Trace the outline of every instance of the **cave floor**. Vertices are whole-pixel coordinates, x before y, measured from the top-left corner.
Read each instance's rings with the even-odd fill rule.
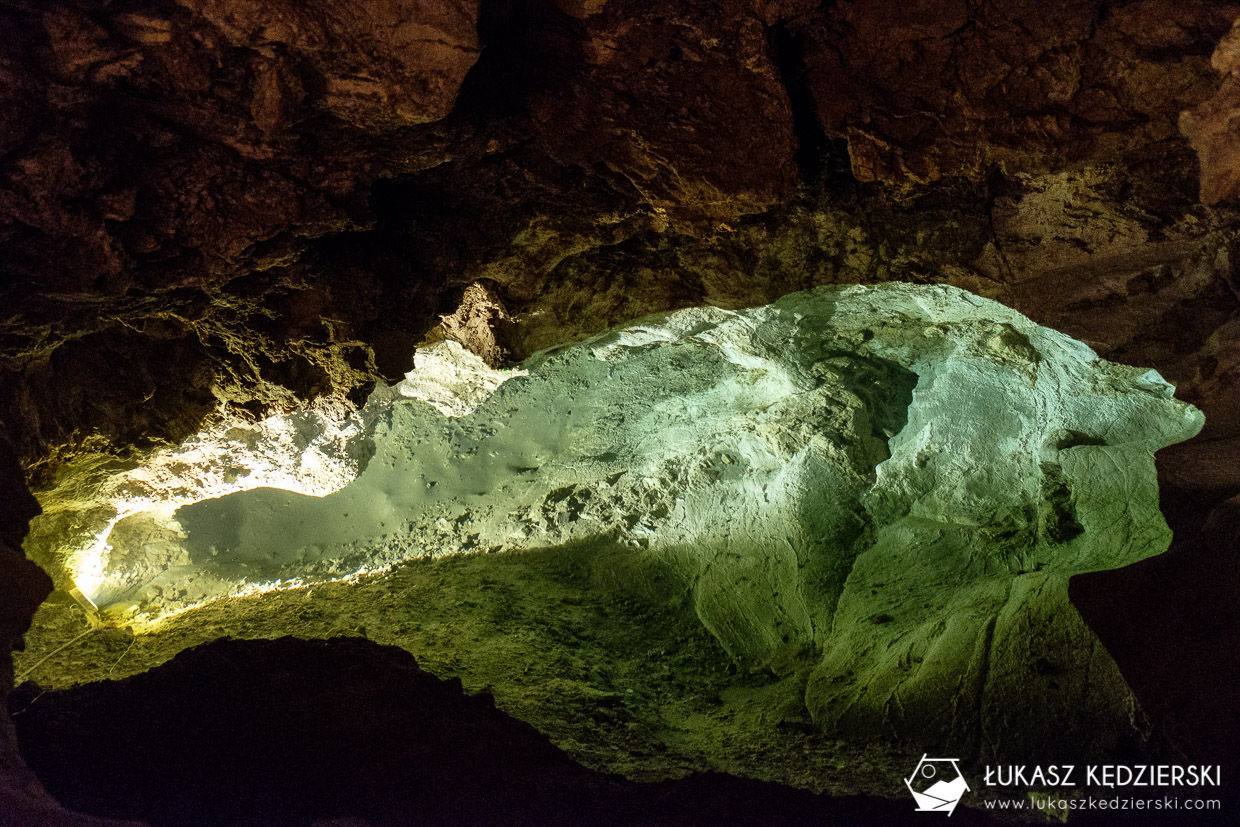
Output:
[[[163,664],[181,651],[223,637],[258,639],[292,636],[308,639],[359,636],[411,652],[424,669],[442,678],[458,677],[467,693],[489,692],[500,709],[534,726],[585,766],[643,781],[680,777],[696,771],[712,770],[826,793],[892,795],[891,782],[906,769],[889,765],[892,745],[844,743],[815,733],[803,702],[805,676],[741,672],[697,619],[682,581],[639,552],[601,540],[550,549],[415,560],[379,575],[212,601],[134,631],[119,625],[92,629],[75,602],[53,598],[42,606],[16,660],[16,675],[51,690],[102,680],[119,680]]]

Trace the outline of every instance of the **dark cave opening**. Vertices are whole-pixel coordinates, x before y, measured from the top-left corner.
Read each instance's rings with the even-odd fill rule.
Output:
[[[791,30],[786,25],[776,24],[768,33],[773,59],[787,93],[792,115],[797,144],[794,155],[802,181],[813,181],[825,172],[834,172],[840,168],[840,164],[831,164],[829,157],[839,157],[841,148],[846,151],[846,144],[832,143],[821,126],[812,92],[806,79],[806,69],[804,65],[805,35]]]

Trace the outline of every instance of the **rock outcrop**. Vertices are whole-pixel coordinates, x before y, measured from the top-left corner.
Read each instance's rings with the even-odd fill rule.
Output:
[[[1221,77],[1218,88],[1213,96],[1196,107],[1183,113],[1180,120],[1180,128],[1198,153],[1201,169],[1200,197],[1205,204],[1215,204],[1235,197],[1240,191],[1240,133],[1234,123],[1235,115],[1240,108],[1240,77],[1236,74],[1240,67],[1240,28],[1234,27],[1218,45],[1211,58],[1211,64]]]
[[[735,1],[647,4],[629,0],[529,0],[484,4],[461,0],[387,0],[357,5],[229,0],[160,0],[142,5],[91,0],[53,0],[0,7],[0,425],[9,534],[0,555],[3,637],[16,640],[47,583],[17,552],[29,511],[22,478],[68,508],[82,490],[209,426],[246,427],[317,398],[319,412],[339,420],[379,382],[405,373],[414,345],[472,284],[486,293],[494,326],[479,349],[492,363],[593,334],[649,313],[707,303],[730,308],[751,307],[817,284],[896,281],[949,283],[998,301],[1084,341],[1107,359],[1155,367],[1208,416],[1203,438],[1162,459],[1164,505],[1176,529],[1195,536],[1211,510],[1240,492],[1220,460],[1240,433],[1240,305],[1235,270],[1235,65],[1234,4],[1207,0],[988,0],[978,3]],[[1177,572],[1184,593],[1215,569],[1190,554]],[[1226,595],[1210,592],[1212,623],[1240,627]],[[1103,600],[1108,619],[1141,611]]]
[[[136,11],[103,2],[56,2],[3,9],[0,217],[6,307],[0,413],[22,460],[44,480],[77,453],[114,454],[162,440],[180,441],[221,409],[251,418],[323,395],[342,398],[382,376],[393,380],[406,370],[412,345],[469,282],[486,279],[515,314],[560,323],[520,356],[574,332],[556,295],[561,288],[593,295],[570,315],[596,317],[591,332],[661,309],[711,301],[761,303],[778,297],[725,289],[732,278],[669,280],[661,269],[701,271],[783,253],[780,238],[764,245],[753,230],[800,223],[786,214],[748,223],[842,163],[859,179],[890,182],[897,192],[912,181],[991,180],[998,171],[1040,173],[1079,163],[1186,166],[1173,126],[1178,113],[1210,94],[1209,53],[1238,10],[1212,1],[1060,2],[1053,11],[1026,0],[941,4],[840,3],[823,12],[809,3],[549,4],[389,0],[342,12],[330,4],[165,0]],[[865,227],[891,193],[871,192],[837,230],[845,238]],[[94,394],[64,393],[110,371],[113,380]],[[821,231],[837,221],[811,201],[806,218]],[[972,274],[957,270],[934,277],[976,290]],[[849,202],[848,186],[832,186],[826,205]],[[1172,191],[1155,200],[1180,208],[1189,204]],[[859,258],[890,244],[859,242]],[[954,266],[977,269],[956,250]]]
[[[1158,0],[1129,3],[993,0],[978,5],[962,0],[893,4],[848,0],[829,5],[823,25],[809,28],[806,73],[823,130],[847,138],[853,173],[861,180],[926,181],[955,176],[980,177],[999,164],[1009,173],[1045,171],[1174,139],[1178,113],[1206,96],[1213,77],[1204,59],[1240,11],[1236,3],[1203,4]]]
[[[283,268],[303,250],[307,239],[370,225],[365,190],[400,150],[375,151],[374,143],[447,116],[479,51],[476,3],[395,0],[342,9],[331,3],[202,2],[160,2],[138,11],[105,3],[56,3],[0,10],[6,35],[0,62],[0,150],[6,165],[0,180],[0,236],[6,249],[4,301],[13,311],[4,322],[2,414],[11,440],[27,463],[90,439],[106,451],[187,435],[221,404],[262,409],[290,405],[296,397],[343,396],[376,371],[358,347],[356,328],[376,319],[364,296],[385,292],[377,281],[319,280],[311,286]],[[83,387],[102,374],[113,378],[91,394],[50,394],[50,387]],[[393,322],[431,317],[415,301],[411,317],[399,312]],[[124,399],[153,401],[142,415]],[[404,169],[437,163],[421,154]],[[354,311],[327,311],[348,302]]]
[[[818,289],[751,310],[692,309],[643,320],[570,347],[535,355],[511,376],[489,370],[454,343],[446,343],[398,388],[371,399],[368,462],[356,479],[324,497],[262,487],[170,508],[132,514],[111,527],[89,594],[104,610],[157,613],[267,583],[328,579],[391,566],[411,557],[548,548],[606,538],[667,563],[684,580],[700,620],[741,665],[785,675],[813,665],[804,700],[818,725],[834,735],[928,739],[969,755],[1001,743],[1000,761],[1061,750],[1064,738],[1100,755],[1129,732],[1135,706],[1116,667],[1067,601],[1067,580],[1074,574],[1120,567],[1164,551],[1171,539],[1158,507],[1153,452],[1196,435],[1203,421],[1155,372],[1104,362],[1085,346],[997,304],[949,287],[886,286]],[[1053,725],[1054,741],[1010,716],[1015,708]]]

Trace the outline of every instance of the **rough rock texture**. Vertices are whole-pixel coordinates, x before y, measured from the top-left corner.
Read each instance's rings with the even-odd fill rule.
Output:
[[[399,376],[420,333],[430,327],[444,277],[488,249],[488,272],[536,259],[542,271],[566,255],[649,227],[708,228],[791,195],[796,183],[790,109],[759,22],[739,2],[720,11],[686,7],[655,14],[640,4],[613,3],[606,16],[578,22],[547,6],[495,11],[482,25],[492,57],[478,66],[453,115],[444,121],[479,50],[478,11],[471,3],[393,1],[339,11],[330,3],[271,5],[203,1],[130,10],[102,3],[4,7],[4,124],[0,146],[7,162],[0,184],[7,304],[20,310],[5,320],[6,391],[0,408],[26,461],[46,459],[50,445],[69,450],[98,434],[91,448],[116,451],[157,438],[181,439],[219,405],[255,412],[290,406],[294,396],[344,395],[380,375]],[[119,357],[131,364],[102,398],[55,397],[46,388],[81,385]],[[348,236],[313,246],[310,239],[378,225],[364,243]],[[434,170],[415,184],[371,190],[374,182]],[[121,400],[153,399],[140,416]],[[660,91],[634,97],[632,84]]]
[[[377,137],[446,116],[479,49],[475,5],[395,0],[339,9],[334,3],[241,3],[205,0],[131,8],[102,2],[6,5],[0,12],[6,35],[0,62],[3,120],[0,126],[0,238],[6,249],[3,348],[5,387],[0,413],[25,460],[46,458],[42,445],[68,448],[93,436],[104,450],[186,435],[221,403],[260,410],[289,405],[294,398],[346,393],[376,371],[356,335],[380,315],[371,305],[387,291],[404,291],[406,301],[388,323],[417,325],[435,297],[376,277],[323,279],[311,284],[284,268],[304,246],[304,239],[369,225],[364,189],[394,153],[373,151]],[[110,374],[114,379],[94,393],[52,394],[50,388],[85,388],[93,377]],[[138,415],[130,405],[136,397],[152,402]]]
[[[696,226],[710,228],[748,212],[755,212],[792,193],[795,185],[793,122],[790,104],[768,46],[766,29],[747,3],[736,0],[704,4],[683,1],[655,6],[635,0],[617,0],[586,24],[579,59],[558,82],[553,94],[535,93],[530,104],[534,135],[557,162],[583,166],[604,163],[614,168],[616,189],[632,188],[653,211],[658,223],[691,232]],[[582,107],[570,119],[562,117],[564,91]],[[630,89],[636,77],[648,91],[636,97]]]
[[[997,762],[1053,754],[1069,739],[1082,754],[1104,755],[1131,729],[1135,706],[1117,669],[1067,602],[1068,576],[1126,565],[1165,550],[1171,538],[1157,509],[1153,451],[1197,434],[1203,419],[1154,372],[1102,362],[1087,348],[1004,307],[953,288],[891,284],[873,287],[821,288],[751,310],[692,309],[649,318],[568,348],[537,354],[512,376],[491,372],[455,344],[440,345],[397,389],[410,400],[377,395],[367,407],[373,456],[355,481],[323,497],[264,487],[125,517],[112,528],[98,578],[76,581],[103,608],[164,611],[252,584],[338,576],[391,565],[413,556],[558,547],[607,539],[665,561],[682,578],[700,620],[731,656],[747,667],[787,675],[813,664],[804,700],[816,723],[831,734],[928,739],[969,756],[998,749]],[[1010,716],[1016,707],[1053,727],[1052,743]]]
[[[1211,1],[1063,2],[1054,9],[1016,0],[980,4],[841,3],[822,13],[807,3],[589,3],[562,10],[535,0],[491,6],[391,0],[341,12],[321,3],[165,2],[144,6],[62,2],[4,5],[2,170],[0,185],[5,265],[4,384],[0,407],[24,462],[47,463],[45,474],[81,448],[115,453],[157,438],[180,440],[220,406],[258,414],[404,372],[411,346],[441,308],[443,285],[490,279],[513,310],[538,311],[582,256],[609,256],[613,266],[589,280],[591,316],[607,300],[596,330],[665,307],[728,299],[725,290],[642,277],[659,259],[641,253],[691,236],[730,254],[764,255],[752,235],[727,243],[742,215],[770,209],[846,149],[858,178],[895,181],[988,176],[994,162],[1039,173],[1073,161],[1126,161],[1176,148],[1175,117],[1210,91],[1209,52],[1236,10]],[[52,394],[48,388],[80,387],[119,359],[129,364],[100,395]]]
[[[1240,134],[1233,122],[1240,103],[1240,78],[1236,75],[1240,66],[1240,28],[1234,27],[1218,45],[1211,58],[1211,65],[1221,76],[1221,83],[1213,96],[1195,108],[1183,113],[1180,120],[1180,128],[1198,154],[1201,168],[1200,200],[1208,204],[1215,204],[1240,194]]]
[[[853,173],[860,180],[930,181],[953,176],[980,177],[1000,163],[1008,173],[1039,171],[1167,140],[1175,135],[1177,113],[1203,99],[1213,78],[1204,58],[1240,11],[1235,3],[1184,3],[1173,0],[1143,0],[1139,2],[990,0],[983,2],[924,0],[899,4],[845,0],[828,6],[823,26],[809,26],[806,74],[823,131],[847,138]]]
[[[241,425],[326,395],[336,415],[380,377],[395,379],[408,369],[411,346],[479,280],[508,317],[480,351],[524,355],[655,311],[709,302],[731,307],[761,304],[818,282],[945,281],[998,300],[1087,342],[1106,358],[1156,367],[1208,415],[1204,436],[1160,461],[1165,510],[1185,540],[1173,569],[1153,568],[1189,596],[1204,582],[1220,582],[1205,517],[1240,491],[1225,461],[1240,430],[1240,326],[1234,266],[1237,215],[1198,206],[1232,192],[1233,35],[1209,58],[1237,10],[1215,0],[892,2],[643,3],[522,0],[473,6],[442,3],[305,3],[9,1],[0,8],[0,430],[28,479],[70,501],[78,484],[91,485],[213,421]],[[1202,643],[1200,627],[1185,626],[1187,646],[1139,632],[1149,598],[1141,581],[1113,576],[1089,624],[1108,627],[1129,679]],[[1200,614],[1221,630],[1240,628],[1234,600],[1213,590],[1166,603],[1168,615]],[[22,606],[46,585],[22,574],[0,593],[0,606],[15,607],[14,635],[26,623]],[[1157,703],[1174,714],[1201,701],[1191,685],[1161,680]],[[1188,142],[1173,131],[1179,110],[1194,108],[1182,124],[1204,159],[1200,178]]]
[[[231,422],[206,430],[175,447],[157,451],[139,467],[119,472],[105,465],[88,469],[42,501],[42,513],[32,523],[24,544],[27,555],[52,574],[55,587],[66,590],[77,587],[92,596],[103,579],[104,545],[110,540],[112,525],[134,513],[174,509],[185,504],[250,488],[280,487],[319,497],[340,489],[364,467],[373,449],[363,437],[366,417],[355,412],[325,412],[312,408],[285,415],[274,415],[255,423]],[[150,563],[165,568],[174,564],[174,557],[155,556]],[[133,521],[121,528],[118,538],[131,528]],[[138,542],[137,535],[130,533],[129,542]]]

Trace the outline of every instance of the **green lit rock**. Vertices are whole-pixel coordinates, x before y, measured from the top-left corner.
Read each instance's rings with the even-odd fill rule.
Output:
[[[697,308],[654,316],[578,344],[537,354],[512,374],[491,371],[452,342],[436,346],[400,386],[377,393],[365,411],[364,444],[346,450],[369,460],[355,480],[323,497],[264,487],[120,520],[96,601],[145,607],[272,583],[330,579],[398,564],[413,557],[557,547],[602,539],[677,572],[701,622],[737,661],[752,669],[805,678],[805,704],[820,727],[849,736],[893,735],[978,751],[1002,741],[1009,754],[1051,748],[1028,724],[1030,703],[1068,730],[1119,733],[1134,705],[1118,669],[1066,600],[1070,575],[1122,566],[1165,550],[1171,536],[1158,510],[1153,451],[1196,434],[1203,417],[1155,373],[1102,361],[1086,346],[998,304],[950,287],[891,285],[819,289],[746,311]],[[152,553],[176,569],[150,578]],[[144,561],[140,578],[125,569],[136,554]],[[120,540],[143,536],[141,555]]]

